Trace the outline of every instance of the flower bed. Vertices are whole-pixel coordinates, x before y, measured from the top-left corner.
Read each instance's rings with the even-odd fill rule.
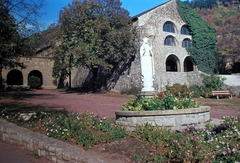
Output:
[[[180,92],[178,96],[173,95],[167,91],[166,92],[162,92],[156,96],[152,98],[147,98],[140,96],[135,99],[130,101],[122,106],[122,111],[115,111],[116,117],[116,123],[125,126],[129,131],[135,130],[136,125],[144,125],[147,123],[152,125],[156,125],[164,127],[170,127],[173,129],[182,129],[184,125],[185,127],[190,124],[196,124],[203,123],[210,120],[210,106],[199,106],[193,98],[192,100],[191,94],[187,97],[181,97]]]
[[[190,108],[196,108],[199,106],[197,102],[193,99],[191,93],[190,93],[188,97],[182,97],[180,93],[176,96],[172,95],[170,92],[166,91],[167,92],[162,92],[160,93],[156,96],[152,98],[147,98],[142,96],[138,96],[136,99],[132,100],[131,100],[127,103],[123,105],[122,106],[122,110],[127,111],[133,111],[152,110],[174,110]]]
[[[128,131],[133,131],[137,125],[144,125],[148,123],[149,124],[161,126],[166,127],[171,127],[172,129],[176,129],[178,130],[183,128],[190,124],[197,124],[204,123],[210,120],[210,107],[208,106],[200,106],[197,108],[186,109],[172,110],[166,110],[144,111],[117,111],[115,112],[116,116],[116,123],[125,126]]]

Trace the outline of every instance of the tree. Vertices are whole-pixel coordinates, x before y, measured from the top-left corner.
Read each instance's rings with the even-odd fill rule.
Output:
[[[42,15],[42,12],[39,11],[45,6],[45,1],[47,0],[0,0],[3,4],[4,6],[9,12],[11,16],[14,16],[16,25],[18,26],[18,31],[22,37],[27,37],[31,35],[32,33],[40,30],[41,24],[36,19]]]
[[[22,35],[24,30],[27,29],[25,25],[34,24],[32,23],[36,21],[32,21],[30,20],[35,20],[31,17],[37,13],[38,6],[34,5],[31,6],[31,5],[30,1],[26,0],[0,0],[0,84],[2,88],[2,69],[5,68],[10,67],[10,68],[19,66],[23,68],[24,67],[23,63],[19,62],[17,58],[17,57],[25,55],[28,53],[32,53],[31,48],[29,48],[29,44],[27,42],[25,35]]]
[[[217,0],[196,0],[190,1],[188,0],[183,2],[187,4],[192,8],[206,9],[208,8],[212,9],[213,8],[216,6],[217,6]]]
[[[54,76],[58,78],[63,71],[69,76],[73,67],[79,66],[83,66],[89,69],[92,74],[92,79],[91,88],[95,91],[101,87],[107,87],[107,81],[112,77],[116,78],[121,72],[132,60],[133,54],[135,50],[134,46],[135,36],[135,31],[133,28],[131,19],[128,11],[122,8],[120,0],[73,0],[72,4],[60,11],[59,21],[60,35],[60,41],[61,43],[58,47],[55,57]]]
[[[219,66],[218,68],[220,72],[221,73],[225,73],[229,71],[238,72],[240,71],[238,70],[234,70],[234,68],[240,61],[240,53],[238,49],[239,49],[240,43],[240,21],[239,23],[240,17],[240,12],[237,12],[236,9],[227,8],[222,6],[219,6],[215,11],[214,15],[213,27],[215,27],[218,35],[217,49],[217,53],[222,56],[223,60],[220,60],[220,63],[223,62],[222,67]],[[231,63],[231,66],[227,66],[227,63]]]
[[[14,60],[13,59],[13,58],[19,51],[20,50],[18,45],[22,43],[19,41],[20,37],[20,36],[17,31],[17,26],[14,20],[13,16],[10,15],[9,11],[4,5],[1,1],[0,3],[0,28],[1,26],[0,35],[0,77],[1,87],[2,85],[2,69],[6,67],[9,67],[22,66],[22,64]]]
[[[222,5],[218,5],[217,7],[211,10],[203,9],[204,10],[199,10],[197,11],[212,27],[216,29],[216,31],[218,39],[216,46],[217,63],[217,67],[216,67],[219,72],[220,73],[239,72],[240,70],[238,66],[240,62],[240,53],[238,49],[239,49],[240,43],[240,11],[234,6],[225,7]]]
[[[180,1],[178,1],[178,11],[182,19],[186,22],[189,27],[190,33],[192,36],[192,47],[187,49],[187,50],[194,60],[198,66],[199,70],[200,70],[207,73],[211,73],[214,71],[216,58],[215,57],[215,53],[217,38],[215,29],[210,26],[206,21],[202,19],[202,17],[193,10],[187,5],[185,4]]]

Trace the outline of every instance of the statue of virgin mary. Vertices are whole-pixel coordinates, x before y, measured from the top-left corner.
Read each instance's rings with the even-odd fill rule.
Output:
[[[142,88],[142,92],[150,91],[154,91],[153,85],[154,67],[154,62],[153,57],[152,46],[149,45],[148,41],[149,39],[145,37],[144,39],[143,37],[143,42],[140,49],[141,63],[141,71],[143,87]]]

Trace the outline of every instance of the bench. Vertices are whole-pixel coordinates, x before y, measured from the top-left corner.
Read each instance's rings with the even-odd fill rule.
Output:
[[[230,90],[219,90],[215,91],[212,91],[212,95],[217,97],[218,100],[219,98],[219,96],[228,96],[231,100],[232,98],[232,96],[230,92],[228,91]]]

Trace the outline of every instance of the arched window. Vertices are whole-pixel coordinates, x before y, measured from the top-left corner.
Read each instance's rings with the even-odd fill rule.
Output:
[[[164,41],[164,45],[172,46],[176,46],[175,40],[174,37],[170,36],[167,36],[165,40]]]
[[[190,33],[186,25],[182,26],[181,30],[181,34],[188,35],[190,35]]]
[[[23,76],[21,71],[17,70],[11,70],[7,75],[7,85],[23,85]]]
[[[168,32],[175,33],[174,24],[171,22],[166,22],[163,27],[163,31]]]
[[[179,59],[174,55],[169,55],[166,60],[166,71],[169,72],[176,72],[180,71],[179,68],[180,67],[179,64]]]
[[[189,56],[185,58],[184,63],[184,72],[187,72],[195,70],[194,69],[194,63],[191,57]]]
[[[184,39],[182,43],[182,47],[186,48],[190,48],[191,46],[191,40],[189,39]]]

